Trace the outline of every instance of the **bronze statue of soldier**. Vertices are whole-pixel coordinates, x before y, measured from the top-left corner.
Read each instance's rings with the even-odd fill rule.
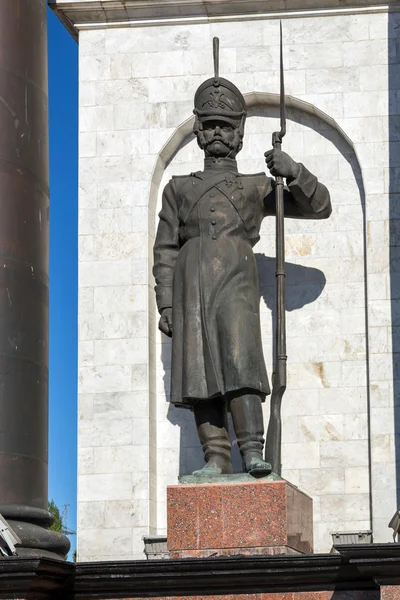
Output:
[[[232,474],[231,449],[226,415],[230,411],[245,471],[255,476],[269,475],[272,466],[263,459],[264,432],[262,406],[270,390],[263,354],[260,328],[258,275],[253,248],[260,238],[259,232],[263,218],[275,214],[274,181],[264,173],[242,174],[238,172],[236,157],[242,147],[246,115],[246,104],[241,92],[233,83],[220,76],[215,65],[215,76],[203,82],[194,95],[194,130],[199,146],[205,152],[204,169],[186,176],[172,177],[163,192],[162,206],[154,249],[154,271],[157,303],[160,314],[159,329],[172,339],[171,400],[173,404],[193,411],[206,462],[205,466],[193,475]],[[305,167],[280,150],[273,149],[265,153],[266,163],[271,175],[285,177],[284,210],[285,217],[308,219],[323,219],[329,217],[331,210],[329,191]]]

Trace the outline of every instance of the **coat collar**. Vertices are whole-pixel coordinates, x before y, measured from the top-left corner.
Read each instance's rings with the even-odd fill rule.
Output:
[[[219,173],[222,174],[226,173],[234,176],[239,174],[238,173],[237,163],[235,159],[225,158],[218,158],[206,157],[204,161],[204,171],[200,171],[190,174],[195,176],[200,179],[207,179],[213,177]]]
[[[225,158],[205,157],[204,164],[204,171],[230,171],[236,173],[238,173],[237,163],[236,159],[229,158]]]

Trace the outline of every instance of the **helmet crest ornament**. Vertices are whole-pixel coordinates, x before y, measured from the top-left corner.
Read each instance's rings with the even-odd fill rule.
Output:
[[[219,38],[214,36],[213,41],[213,50],[214,72],[214,84],[216,87],[219,86]]]

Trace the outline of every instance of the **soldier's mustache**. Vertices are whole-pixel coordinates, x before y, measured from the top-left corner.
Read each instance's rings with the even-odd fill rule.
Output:
[[[218,141],[230,149],[235,149],[235,144],[229,141],[223,139],[222,137],[218,136],[214,136],[207,144],[206,142],[206,147],[217,141]]]

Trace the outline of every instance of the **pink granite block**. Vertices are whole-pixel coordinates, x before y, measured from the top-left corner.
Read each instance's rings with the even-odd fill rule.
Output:
[[[332,590],[330,591],[319,591],[297,592],[293,593],[293,600],[380,600],[379,590]]]
[[[400,585],[398,586],[381,586],[381,600],[400,600]]]
[[[168,548],[171,552],[183,550],[235,549],[234,554],[238,553],[237,549],[265,548],[267,553],[272,553],[266,549],[276,547],[289,548],[302,553],[311,553],[313,548],[312,499],[286,481],[268,481],[257,480],[253,482],[186,484],[167,487]]]

